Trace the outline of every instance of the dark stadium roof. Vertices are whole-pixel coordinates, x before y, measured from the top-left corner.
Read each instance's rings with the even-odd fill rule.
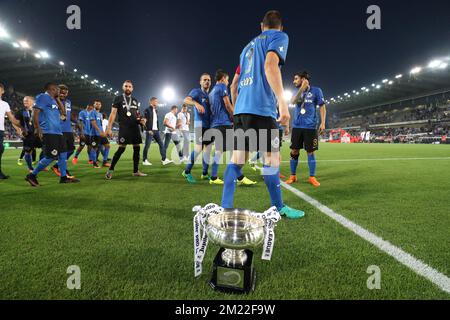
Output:
[[[48,82],[55,82],[58,84],[64,83],[69,87],[70,93],[69,97],[75,107],[82,107],[92,102],[93,99],[98,99],[102,101],[107,112],[115,95],[111,87],[102,82],[96,81],[90,77],[84,78],[85,74],[78,70],[65,66],[63,62],[58,60],[52,59],[46,52],[23,48],[27,44],[11,41],[0,41],[0,82],[6,85],[12,85],[16,91],[28,95],[35,96],[43,91],[43,86]]]
[[[431,62],[425,67],[417,67],[413,69],[407,74],[399,74],[391,78],[388,78],[378,83],[374,83],[348,92],[339,96],[328,99],[328,107],[332,113],[345,113],[398,103],[404,101],[414,100],[433,95],[450,92],[450,75],[449,58],[438,59]]]

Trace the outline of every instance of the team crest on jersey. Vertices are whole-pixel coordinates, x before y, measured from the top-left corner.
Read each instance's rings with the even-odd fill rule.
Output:
[[[124,143],[125,142],[125,138],[121,137],[123,138],[120,138],[119,142],[120,140],[120,143]]]
[[[273,142],[271,143],[273,148],[276,149],[278,149],[280,146],[280,139],[277,137],[271,141]]]
[[[52,152],[51,150],[51,154],[54,156],[57,156],[58,154],[58,152],[55,148]]]
[[[93,141],[92,144],[93,148],[94,147],[97,145],[95,141]]]

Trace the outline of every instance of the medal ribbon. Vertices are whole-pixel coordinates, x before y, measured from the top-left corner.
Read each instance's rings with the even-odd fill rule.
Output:
[[[125,94],[123,94],[124,101],[127,109],[127,115],[131,113],[131,106],[132,102],[132,98],[130,95],[130,103],[128,103],[127,99]]]

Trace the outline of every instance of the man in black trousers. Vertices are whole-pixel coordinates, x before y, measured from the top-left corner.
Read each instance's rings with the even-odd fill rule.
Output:
[[[146,177],[147,175],[139,171],[140,145],[142,142],[140,126],[145,126],[146,122],[144,118],[141,118],[139,111],[139,103],[132,95],[133,89],[133,85],[131,81],[128,80],[123,83],[123,93],[121,96],[117,96],[114,100],[107,130],[107,135],[112,138],[112,128],[117,116],[118,117],[119,129],[118,149],[113,158],[111,166],[106,175],[106,180],[111,180],[116,165],[123,153],[125,152],[127,145],[133,145],[133,176],[138,177]]]
[[[145,145],[143,153],[143,166],[149,166],[153,165],[148,161],[148,152],[150,148],[153,139],[158,143],[163,165],[166,165],[172,163],[172,161],[166,159],[166,150],[163,142],[161,138],[159,130],[158,107],[158,100],[155,96],[150,99],[150,106],[144,110],[144,117],[146,120],[146,124],[145,128],[146,134],[146,138]]]

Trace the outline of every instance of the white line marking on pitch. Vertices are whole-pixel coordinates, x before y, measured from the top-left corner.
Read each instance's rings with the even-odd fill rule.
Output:
[[[327,160],[318,160],[315,162],[356,162],[377,161],[407,161],[428,160],[450,160],[450,157],[426,157],[424,158],[381,158],[361,159],[347,159]],[[290,163],[290,161],[281,161],[284,163]],[[303,162],[307,162],[305,161],[300,161]]]
[[[427,279],[436,285],[442,290],[450,294],[450,278],[418,259],[387,241],[358,225],[350,220],[335,212],[331,209],[297,189],[282,182],[282,186],[297,196],[318,209],[323,213],[343,226],[389,255],[405,266],[412,270],[417,274]]]

